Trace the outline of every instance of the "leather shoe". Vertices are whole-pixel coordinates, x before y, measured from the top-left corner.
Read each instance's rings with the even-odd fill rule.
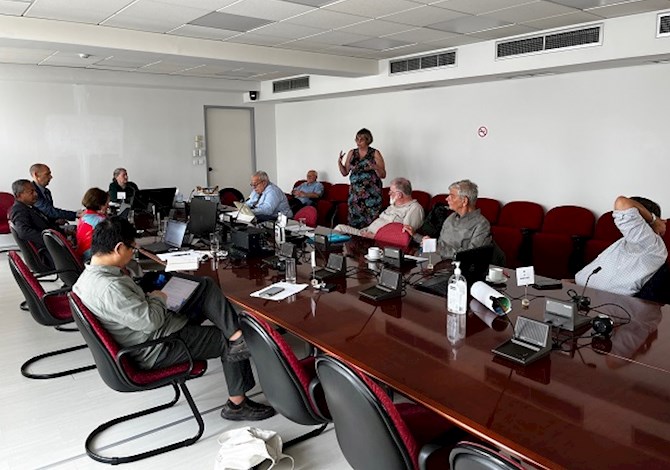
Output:
[[[237,339],[229,342],[228,349],[225,356],[226,362],[238,362],[250,358],[250,352],[248,348],[245,340],[243,336],[241,336]]]
[[[276,412],[273,407],[255,402],[248,398],[246,398],[241,404],[237,405],[234,404],[229,400],[224,404],[221,413],[221,417],[228,420],[237,421],[257,421],[266,419],[274,416]]]

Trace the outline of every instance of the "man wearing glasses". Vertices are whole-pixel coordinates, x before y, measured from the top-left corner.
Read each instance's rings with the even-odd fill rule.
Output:
[[[289,204],[288,199],[282,190],[270,181],[266,172],[262,171],[258,171],[251,176],[251,185],[252,191],[248,199],[245,204],[249,206],[259,222],[270,220],[275,220],[280,212],[290,218],[294,216]]]
[[[415,200],[411,197],[412,189],[411,182],[405,178],[396,178],[390,182],[390,206],[383,211],[378,218],[373,221],[370,225],[359,230],[353,227],[341,224],[336,226],[334,230],[343,233],[356,235],[368,238],[373,238],[378,230],[385,225],[394,222],[398,222],[415,230],[421,226],[424,218],[424,212],[422,206]]]

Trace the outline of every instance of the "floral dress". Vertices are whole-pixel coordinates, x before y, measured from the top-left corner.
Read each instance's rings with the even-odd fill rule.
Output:
[[[349,225],[359,229],[367,226],[379,216],[382,204],[382,180],[373,168],[376,150],[370,146],[366,155],[361,158],[358,149],[354,149],[350,164],[350,189],[348,201],[348,207],[349,211],[348,218]]]

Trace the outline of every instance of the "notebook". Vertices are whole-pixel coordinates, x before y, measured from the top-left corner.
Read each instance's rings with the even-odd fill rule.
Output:
[[[346,275],[346,269],[347,269],[345,256],[334,253],[330,253],[326,267],[319,269],[314,272],[313,278],[322,281],[336,277]]]
[[[514,336],[496,348],[491,350],[494,354],[524,365],[528,364],[541,358],[550,353],[551,347],[549,340],[550,325],[521,315],[517,320],[514,329]]]
[[[457,253],[455,257],[455,261],[460,261],[461,272],[466,279],[469,287],[476,282],[485,280],[493,253],[493,246],[485,246],[462,251]],[[442,273],[415,283],[414,287],[418,290],[442,297],[446,297],[448,281],[453,272],[453,265],[448,268],[447,272]]]
[[[182,247],[183,242],[187,227],[187,222],[181,222],[169,219],[166,224],[165,234],[162,241],[141,246],[145,250],[157,254],[166,252],[172,250],[177,250]]]
[[[359,292],[359,296],[375,301],[380,301],[400,297],[402,293],[401,273],[382,267],[380,274],[379,282],[375,285],[367,288]]]

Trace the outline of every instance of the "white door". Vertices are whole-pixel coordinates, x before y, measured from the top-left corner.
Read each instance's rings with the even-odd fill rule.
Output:
[[[212,187],[218,185],[220,189],[227,187],[237,188],[246,198],[250,191],[249,184],[252,173],[256,171],[254,127],[254,108],[238,108],[205,106],[205,134],[208,164],[208,186]]]

